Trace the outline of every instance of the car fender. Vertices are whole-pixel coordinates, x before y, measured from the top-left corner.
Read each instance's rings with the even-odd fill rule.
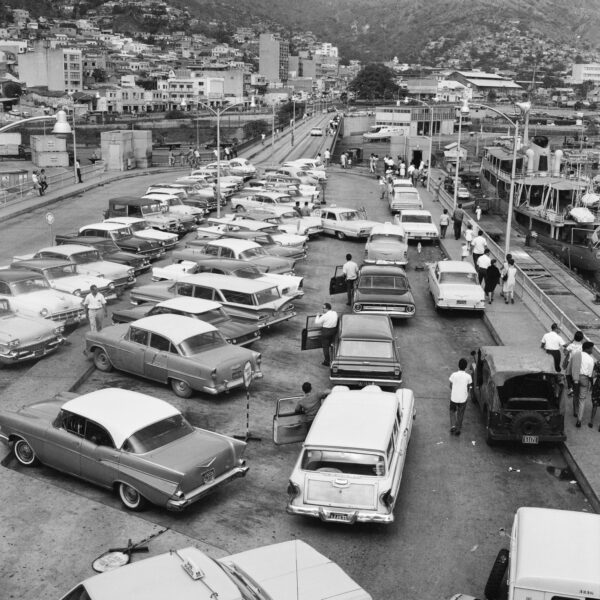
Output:
[[[183,359],[178,356],[169,356],[167,368],[167,374],[168,380],[174,379],[178,379],[189,384],[191,388],[197,391],[203,391],[208,385],[210,379],[208,370],[202,365],[198,363],[192,365],[190,359]],[[194,373],[191,372],[193,367]]]
[[[171,472],[173,476],[174,480],[165,479],[166,470],[162,477],[161,474],[152,474],[145,472],[139,467],[134,467],[130,465],[125,465],[121,461],[118,478],[113,483],[113,487],[117,490],[118,484],[123,483],[134,488],[146,499],[153,504],[160,506],[166,506],[167,502],[174,494],[183,476],[179,473]],[[154,468],[161,469],[155,465],[148,465]]]

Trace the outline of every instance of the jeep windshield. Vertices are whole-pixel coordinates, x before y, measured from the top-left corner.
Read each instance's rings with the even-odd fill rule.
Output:
[[[334,474],[341,473],[354,475],[377,476],[384,476],[386,472],[385,463],[385,459],[383,455],[358,452],[351,452],[332,450],[308,449],[303,452],[301,464],[301,468],[306,471],[317,471]]]
[[[502,386],[497,388],[499,397],[503,408],[511,410],[548,410],[559,406],[562,387],[562,383],[557,375],[550,373],[529,373],[508,379]]]
[[[43,278],[41,276],[37,277],[28,277],[21,280],[10,283],[10,288],[13,295],[25,294],[39,291],[49,289],[51,288],[50,284]]]
[[[382,290],[392,290],[395,292],[403,293],[409,290],[409,285],[406,277],[401,275],[392,276],[388,275],[374,275],[372,276],[362,276],[359,278],[358,287],[361,291],[373,289]]]
[[[394,355],[392,343],[388,341],[370,340],[352,340],[342,339],[339,344],[338,355],[345,358],[363,358],[367,357],[370,359],[392,359]]]
[[[141,206],[141,211],[144,216],[154,214],[159,214],[167,211],[169,207],[163,206],[159,201],[154,203],[148,204]]]

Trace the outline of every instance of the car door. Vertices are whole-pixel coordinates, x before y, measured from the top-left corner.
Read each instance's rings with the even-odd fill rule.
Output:
[[[316,315],[310,315],[306,317],[306,327],[302,330],[301,345],[301,350],[308,350],[320,348],[322,347],[321,336],[322,327],[315,323]]]
[[[78,415],[62,410],[55,422],[46,430],[46,436],[44,441],[43,454],[44,463],[61,471],[79,476],[81,464],[80,454],[82,442],[85,430],[85,419]]]
[[[343,272],[343,266],[339,265],[335,268],[334,276],[330,280],[329,287],[329,291],[330,295],[340,294],[346,292],[346,280],[345,276]]]
[[[428,279],[430,292],[435,300],[440,297],[439,291],[439,281],[440,273],[439,268],[437,265],[434,267],[429,269],[429,275]]]
[[[116,344],[115,349],[111,352],[110,357],[115,367],[128,372],[140,375],[144,375],[145,350],[148,344],[149,338],[149,332],[143,329],[131,326],[123,338]]]
[[[296,406],[302,397],[288,397],[288,398],[277,399],[276,412],[273,418],[273,440],[275,444],[279,445],[299,442],[305,439],[309,429],[309,425],[304,415],[296,412]]]
[[[144,351],[144,376],[152,380],[164,382],[168,381],[168,358],[171,351],[171,343],[169,339],[156,333],[150,333],[150,337],[149,342]]]
[[[321,220],[324,233],[335,233],[337,224],[336,218],[336,214],[332,212],[328,211],[321,211]]]
[[[107,487],[111,487],[113,483],[118,477],[120,453],[115,447],[112,438],[106,429],[90,420],[86,420],[84,437],[82,440],[80,453],[81,459],[81,477],[96,484]]]

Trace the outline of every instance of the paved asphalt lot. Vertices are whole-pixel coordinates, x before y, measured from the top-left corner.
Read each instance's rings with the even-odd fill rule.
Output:
[[[414,266],[441,257],[439,248],[426,246],[421,255],[411,246],[408,274],[417,302],[417,317],[407,322],[397,322],[395,328],[401,355],[406,386],[415,390],[418,411],[393,524],[344,526],[286,515],[285,510],[287,480],[298,452],[299,446],[275,447],[271,440],[271,421],[276,398],[295,394],[306,379],[319,389],[328,387],[328,370],[321,366],[321,351],[299,351],[304,315],[316,313],[324,300],[331,300],[338,312],[346,311],[345,296],[328,297],[328,279],[349,251],[360,261],[364,245],[325,237],[310,242],[309,258],[296,269],[305,279],[306,297],[297,303],[298,317],[266,332],[254,348],[262,352],[264,378],[251,388],[251,431],[263,439],[249,442],[246,456],[251,469],[246,479],[236,481],[179,515],[152,508],[139,516],[151,525],[166,527],[178,543],[180,533],[219,555],[296,537],[305,540],[339,564],[376,599],[446,598],[456,592],[480,594],[498,549],[506,545],[514,511],[520,506],[546,506],[576,510],[586,509],[585,499],[576,486],[554,477],[549,471],[565,465],[557,449],[549,447],[526,449],[510,447],[488,448],[483,438],[483,426],[474,407],[468,408],[462,437],[455,438],[448,435],[448,375],[456,368],[457,360],[478,345],[493,343],[482,319],[474,315],[436,314],[426,288],[426,273]],[[24,540],[32,540],[31,528],[37,528],[48,541],[46,564],[36,565],[36,573],[46,584],[33,586],[26,571],[0,568],[1,597],[25,599],[58,597],[76,582],[92,574],[90,566],[99,538],[121,543],[139,534],[140,520],[122,510],[116,496],[43,467],[23,470],[9,460],[4,466],[23,483],[3,508],[12,525],[0,539],[11,551],[11,569],[28,550],[19,540],[21,526]],[[121,374],[94,372],[79,390],[85,392],[112,385],[149,393],[171,402],[186,414],[192,424],[228,434],[244,433],[246,396],[239,391],[217,398],[196,395],[187,401],[177,398],[169,389]],[[165,180],[163,175],[112,184],[52,207],[58,221],[54,231],[66,232],[99,219],[107,198],[117,194],[142,193],[151,180]],[[389,219],[386,203],[379,201],[376,181],[362,174],[332,170],[327,190],[328,203],[367,207],[370,218],[382,221]],[[49,232],[43,220],[44,209],[5,225],[0,240],[0,256],[9,258],[49,243]],[[50,488],[52,498],[63,498],[64,507],[56,533],[57,544],[51,545],[47,534],[57,509],[45,509],[44,497],[30,494]],[[60,545],[76,544],[75,560],[60,560]],[[71,523],[68,517],[74,503],[90,508]],[[75,342],[63,352],[81,352],[81,346]]]

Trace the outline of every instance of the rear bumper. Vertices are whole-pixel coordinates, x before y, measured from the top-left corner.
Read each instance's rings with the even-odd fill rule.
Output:
[[[280,316],[270,319],[266,319],[257,321],[257,324],[260,329],[277,324],[278,323],[288,320],[294,317],[297,313],[294,311],[290,311]]]
[[[345,376],[342,374],[335,374],[331,373],[330,378],[331,382],[342,385],[354,385],[363,387],[371,384],[387,386],[399,386],[403,383],[401,377],[397,379],[390,378],[362,377]]]
[[[242,377],[233,380],[220,383],[210,387],[206,386],[200,390],[204,392],[213,395],[215,395],[226,392],[229,390],[244,386],[244,382]],[[252,380],[256,379],[260,379],[264,376],[261,371],[253,371],[252,376]]]
[[[288,504],[285,511],[289,514],[315,517],[325,522],[333,522],[350,525],[358,522],[369,523],[390,523],[394,521],[393,513],[378,513],[373,511],[347,510],[342,509],[334,510],[328,508],[320,507],[297,506]]]
[[[483,311],[485,307],[485,303],[471,302],[464,304],[457,305],[456,303],[450,303],[446,301],[438,302],[436,300],[436,307],[444,309],[455,310],[469,310],[471,311],[476,310]]]

